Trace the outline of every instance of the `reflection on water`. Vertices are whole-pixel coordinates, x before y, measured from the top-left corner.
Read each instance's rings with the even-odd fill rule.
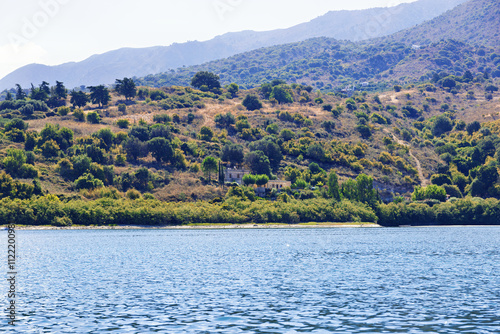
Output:
[[[161,332],[170,333],[382,333],[498,333],[500,323],[500,227],[460,227],[454,228],[234,230],[18,231],[18,320],[16,333],[99,333],[110,331],[125,333]],[[2,308],[0,327],[7,328],[6,314]],[[8,287],[3,279],[0,287],[4,299]],[[6,245],[6,235],[2,234],[0,244]]]

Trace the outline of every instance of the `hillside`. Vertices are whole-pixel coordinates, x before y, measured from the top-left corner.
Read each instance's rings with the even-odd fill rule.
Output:
[[[386,38],[376,39],[355,43],[327,38],[316,38],[297,43],[274,46],[251,51],[201,65],[178,69],[174,72],[163,73],[138,79],[138,83],[152,86],[175,85],[188,85],[191,77],[200,70],[207,70],[219,74],[224,85],[234,82],[251,89],[271,79],[281,79],[294,83],[305,83],[319,89],[330,91],[365,82],[369,83],[368,89],[384,89],[398,83],[423,82],[428,80],[437,72],[444,72],[454,75],[461,75],[466,71],[479,72],[496,77],[500,76],[500,64],[497,22],[500,18],[497,0],[474,0],[447,12],[431,21]],[[456,34],[464,29],[468,30],[467,34]],[[427,36],[424,42],[419,36]]]
[[[189,85],[191,77],[197,72],[204,70],[219,74],[224,85],[235,82],[249,89],[273,79],[282,79],[288,82],[307,84],[326,91],[338,90],[355,84],[359,90],[385,90],[395,84],[427,81],[437,72],[444,72],[454,75],[461,75],[467,70],[475,73],[487,71],[494,77],[500,76],[499,57],[493,48],[476,48],[464,43],[452,40],[443,41],[416,48],[410,45],[397,42],[374,44],[360,44],[338,41],[326,38],[316,38],[302,42],[259,49],[225,59],[211,62],[202,65],[179,69],[174,73],[164,73],[136,79],[139,84],[158,87],[172,85]],[[369,83],[364,88],[361,84],[365,82]]]
[[[478,46],[488,46],[493,47],[498,50],[500,46],[500,4],[498,0],[471,0],[440,16],[416,27],[399,32],[387,38],[387,40],[396,41],[403,41],[414,44],[425,45],[437,42],[444,39],[454,39]]]
[[[81,62],[50,66],[35,64],[25,66],[13,72],[0,80],[0,90],[12,88],[18,83],[25,87],[29,87],[31,83],[46,81],[54,84],[56,80],[64,82],[68,87],[78,87],[82,85],[112,84],[115,78],[121,77],[144,76],[168,71],[179,67],[201,64],[212,60],[225,58],[240,53],[264,47],[300,41],[315,37],[325,36],[341,40],[357,41],[384,36],[426,21],[466,0],[449,0],[443,1],[421,0],[416,2],[389,8],[376,8],[364,10],[330,12],[309,22],[289,28],[263,32],[247,31],[226,34],[204,42],[192,42],[139,49],[125,48],[93,56]]]

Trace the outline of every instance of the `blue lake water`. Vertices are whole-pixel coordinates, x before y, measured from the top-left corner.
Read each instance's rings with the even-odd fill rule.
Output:
[[[18,231],[17,241],[18,269],[17,323],[15,327],[8,326],[5,309],[8,286],[4,278],[0,284],[0,330],[23,333],[143,333],[150,332],[173,333],[500,333],[500,227],[433,227],[432,228],[348,229],[156,230]],[[0,252],[7,254],[6,231],[0,231]],[[2,256],[1,268],[6,272],[6,256]]]

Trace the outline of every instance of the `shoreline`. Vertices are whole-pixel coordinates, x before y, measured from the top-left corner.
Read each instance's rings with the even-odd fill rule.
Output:
[[[16,230],[184,230],[215,230],[219,229],[223,230],[228,229],[292,229],[315,228],[380,228],[380,225],[373,223],[303,223],[301,224],[236,224],[232,225],[224,224],[219,225],[215,224],[206,225],[200,224],[183,225],[175,226],[149,226],[145,225],[139,226],[135,225],[105,226],[85,226],[81,225],[71,226],[50,226],[16,225]],[[0,225],[0,229],[5,227],[8,225]]]

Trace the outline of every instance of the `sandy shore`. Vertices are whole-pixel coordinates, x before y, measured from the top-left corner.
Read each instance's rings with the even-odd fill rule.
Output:
[[[302,224],[235,224],[231,225],[223,224],[199,225],[165,226],[69,226],[65,227],[49,226],[32,226],[16,225],[16,230],[121,230],[162,229],[168,230],[191,229],[272,229],[295,228],[370,228],[381,227],[380,225],[371,223],[306,223]],[[5,225],[0,227],[5,227]]]

